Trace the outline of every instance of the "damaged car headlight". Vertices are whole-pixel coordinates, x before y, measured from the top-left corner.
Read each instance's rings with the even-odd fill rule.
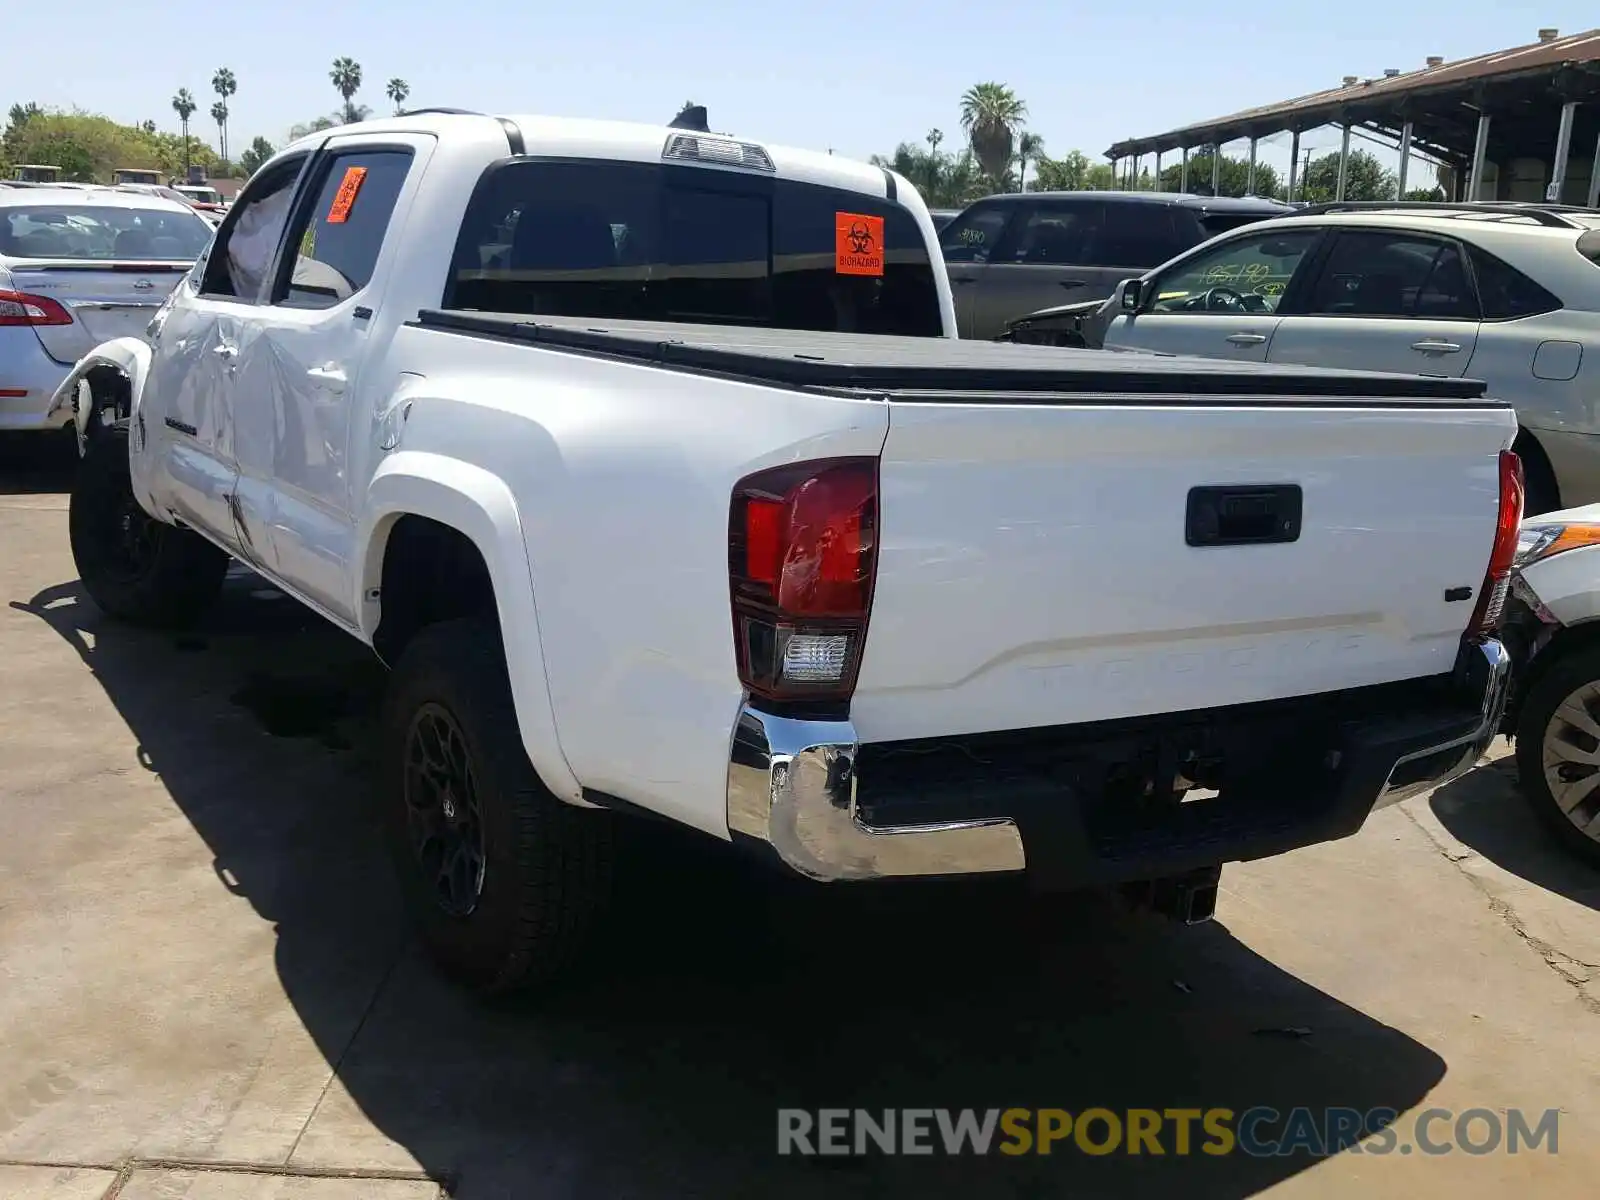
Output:
[[[1592,545],[1600,544],[1600,524],[1554,524],[1524,523],[1519,530],[1517,547],[1513,560],[1513,567],[1521,568],[1564,551]]]

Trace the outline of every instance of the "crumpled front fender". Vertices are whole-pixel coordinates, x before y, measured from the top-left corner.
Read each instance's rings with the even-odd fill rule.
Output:
[[[138,337],[123,337],[100,344],[80,359],[53,395],[47,412],[50,418],[70,409],[74,414],[79,453],[83,453],[86,447],[89,424],[93,414],[87,378],[96,368],[113,368],[128,378],[130,386],[130,416],[138,410],[143,386],[152,359],[152,349],[148,343]]]

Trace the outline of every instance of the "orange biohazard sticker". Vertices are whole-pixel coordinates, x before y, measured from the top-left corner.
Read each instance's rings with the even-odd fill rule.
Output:
[[[844,275],[869,276],[882,276],[884,272],[884,218],[880,216],[836,212],[836,273]]]
[[[330,207],[326,219],[328,223],[342,223],[346,222],[367,173],[367,167],[353,166],[347,168]]]

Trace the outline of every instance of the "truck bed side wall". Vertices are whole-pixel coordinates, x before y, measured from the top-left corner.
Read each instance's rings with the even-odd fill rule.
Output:
[[[406,328],[399,334],[385,373],[425,372],[428,380],[410,391],[414,402],[401,444],[424,445],[437,460],[459,459],[505,481],[515,502],[537,609],[543,661],[510,662],[512,677],[543,672],[563,754],[582,786],[619,797],[724,837],[727,750],[742,695],[734,661],[727,564],[727,524],[732,486],[743,475],[778,463],[882,451],[889,407],[881,401],[812,395],[430,330]]]

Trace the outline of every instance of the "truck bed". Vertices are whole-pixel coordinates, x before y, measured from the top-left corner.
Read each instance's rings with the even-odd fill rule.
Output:
[[[421,327],[536,344],[547,348],[639,362],[793,388],[883,392],[935,403],[943,392],[962,402],[1057,403],[1069,396],[1073,405],[1118,404],[1137,394],[1140,404],[1225,405],[1247,395],[1253,407],[1314,399],[1320,408],[1345,402],[1361,406],[1507,407],[1485,395],[1485,384],[1472,380],[1229,361],[1122,350],[1087,350],[987,342],[639,321],[622,321],[424,309],[415,323]]]

